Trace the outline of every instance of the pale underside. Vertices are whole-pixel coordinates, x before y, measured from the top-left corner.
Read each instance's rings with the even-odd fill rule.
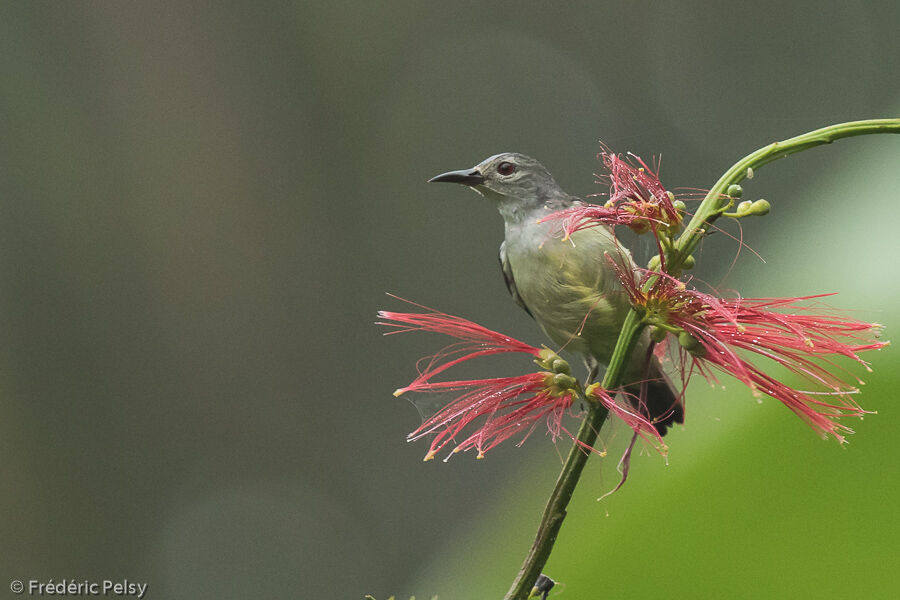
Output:
[[[633,273],[634,264],[629,252],[619,245],[610,231],[603,226],[575,232],[568,241],[551,234],[550,226],[535,226],[533,222],[524,227],[519,224],[507,224],[505,243],[501,247],[501,264],[513,297],[533,316],[545,333],[559,348],[590,357],[602,364],[607,364],[615,346],[621,326],[629,309],[629,302],[611,262],[615,261],[623,273]]]

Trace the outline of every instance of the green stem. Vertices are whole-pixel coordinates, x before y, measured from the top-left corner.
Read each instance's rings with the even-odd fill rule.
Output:
[[[727,210],[727,205],[723,205],[720,199],[726,196],[729,187],[748,178],[748,174],[771,162],[817,146],[831,143],[839,139],[862,135],[882,133],[900,133],[900,119],[876,119],[835,124],[785,140],[767,145],[744,157],[727,170],[709,191],[676,243],[674,252],[667,253],[667,266],[670,273],[677,274],[686,258],[690,256],[712,223]]]
[[[880,119],[844,123],[830,126],[763,147],[734,164],[716,183],[703,200],[683,233],[674,245],[666,249],[667,267],[670,274],[678,273],[712,223],[728,209],[720,200],[726,196],[728,187],[748,178],[748,169],[756,169],[775,160],[816,146],[830,143],[841,138],[878,133],[900,133],[900,119]],[[566,509],[590,454],[587,448],[592,449],[608,411],[596,402],[588,401],[589,409],[544,510],[536,538],[505,600],[526,600],[547,561],[566,515]],[[626,362],[631,355],[645,324],[633,309],[626,318],[601,386],[608,391],[619,387]]]
[[[589,456],[601,428],[607,416],[607,409],[595,401],[588,400],[588,414],[583,421],[551,495],[545,507],[536,537],[522,566],[505,598],[509,600],[526,600],[550,555],[558,533],[567,514],[566,509]],[[600,385],[605,389],[615,389],[619,386],[627,359],[631,354],[638,339],[638,335],[644,326],[635,312],[631,311],[626,319],[608,368]]]

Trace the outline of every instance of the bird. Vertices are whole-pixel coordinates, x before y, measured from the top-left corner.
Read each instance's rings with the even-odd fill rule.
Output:
[[[619,243],[611,229],[602,225],[576,231],[566,238],[553,228],[559,226],[542,219],[554,212],[575,206],[582,201],[564,192],[549,171],[537,160],[518,153],[502,153],[487,158],[472,168],[446,172],[431,178],[429,183],[457,183],[468,187],[495,204],[504,221],[504,239],[500,246],[499,257],[503,278],[514,301],[532,317],[550,340],[565,351],[582,356],[589,370],[588,381],[596,377],[600,369],[608,365],[624,321],[630,309],[629,299],[617,273],[634,273],[636,266],[630,252]],[[683,404],[665,375],[646,329],[639,340],[623,376],[626,401],[652,423],[661,437],[673,423],[684,423]]]

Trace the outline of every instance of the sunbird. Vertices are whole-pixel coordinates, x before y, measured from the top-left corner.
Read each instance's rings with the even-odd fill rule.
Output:
[[[564,350],[582,356],[589,370],[588,380],[596,377],[600,368],[608,365],[630,305],[617,273],[634,273],[636,266],[629,251],[620,245],[611,229],[602,225],[576,231],[567,238],[558,233],[558,224],[541,220],[553,212],[572,207],[581,200],[564,192],[546,168],[535,159],[516,153],[503,153],[489,157],[473,168],[447,172],[432,178],[429,182],[462,183],[496,204],[505,224],[505,237],[500,246],[499,257],[503,277],[513,300],[533,318],[550,340]],[[626,401],[652,423],[662,436],[673,423],[683,423],[683,406],[651,349],[650,335],[644,331],[627,366],[623,378]]]

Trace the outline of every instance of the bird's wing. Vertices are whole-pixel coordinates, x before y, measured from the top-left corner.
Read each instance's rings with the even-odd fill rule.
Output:
[[[505,246],[507,246],[505,241],[500,245],[499,256],[499,261],[506,286],[514,301],[530,316],[534,317],[532,313],[519,294],[514,278],[512,268],[508,259]]]

